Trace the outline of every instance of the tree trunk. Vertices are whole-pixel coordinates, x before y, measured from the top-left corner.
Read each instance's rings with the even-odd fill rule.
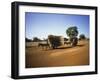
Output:
[[[71,43],[71,44],[73,47],[77,45],[78,41],[77,37],[72,38],[70,39]]]

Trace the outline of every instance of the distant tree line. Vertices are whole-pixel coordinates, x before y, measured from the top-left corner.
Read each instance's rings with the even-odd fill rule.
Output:
[[[47,41],[49,39],[45,39],[41,40],[40,38],[36,37],[35,37],[32,39],[25,38],[26,42],[36,42]],[[80,34],[78,39],[81,40],[85,40],[85,39],[89,40],[89,38],[85,38],[87,37],[83,34]],[[64,38],[64,41],[68,41],[70,39],[68,38]]]
[[[79,35],[79,38],[77,37],[79,33],[77,26],[73,26],[68,28],[68,29],[66,29],[66,33],[69,38],[64,38],[64,41],[68,41],[69,40],[70,41],[72,46],[76,46],[78,44],[78,40],[84,40],[86,39],[89,40],[89,38],[86,38],[86,36],[84,34],[81,34]],[[52,36],[52,35],[49,35],[47,39],[43,39],[43,40],[41,40],[40,38],[37,37],[34,37],[33,39],[28,39],[28,38],[26,38],[26,42],[42,42],[42,41],[47,41],[48,39],[52,42],[53,48],[55,48],[55,46],[59,46],[60,45],[60,42],[58,42],[60,39],[59,39],[59,36],[57,37],[57,36]],[[55,46],[54,45],[55,45]]]
[[[37,37],[34,37],[33,40],[33,42],[40,42],[42,40]]]
[[[32,42],[32,40],[27,38],[25,38],[25,41],[28,42]]]
[[[32,39],[25,38],[25,41],[28,42],[36,42],[47,41],[47,39],[45,39],[41,40],[40,38],[36,37],[35,37]]]

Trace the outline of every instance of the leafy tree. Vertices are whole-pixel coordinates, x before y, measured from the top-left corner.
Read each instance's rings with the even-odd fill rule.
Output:
[[[78,31],[76,26],[72,26],[74,27],[69,27],[66,31],[67,35],[71,38],[76,37],[78,35]]]
[[[76,26],[71,26],[73,27],[69,27],[66,31],[67,36],[70,38],[71,44],[72,46],[76,46],[78,42],[77,35],[78,37],[78,30]]]
[[[81,34],[79,37],[80,41],[81,40],[87,39],[86,38],[84,34]]]

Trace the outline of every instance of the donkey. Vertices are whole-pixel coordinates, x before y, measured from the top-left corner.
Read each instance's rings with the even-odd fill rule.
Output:
[[[68,45],[72,43],[70,42],[64,42],[64,45]]]
[[[40,43],[39,42],[38,47],[42,47],[42,49],[46,49],[46,50],[51,47],[50,46],[47,41],[47,43],[46,43]]]

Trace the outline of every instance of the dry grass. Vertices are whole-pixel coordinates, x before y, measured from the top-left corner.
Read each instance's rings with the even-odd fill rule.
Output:
[[[55,49],[51,50],[53,49],[43,50],[41,48],[34,46],[26,48],[26,68],[42,67],[49,67],[64,66],[74,66],[85,65],[89,65],[89,41],[80,41],[76,47],[71,47],[70,45],[62,46],[57,49]]]

